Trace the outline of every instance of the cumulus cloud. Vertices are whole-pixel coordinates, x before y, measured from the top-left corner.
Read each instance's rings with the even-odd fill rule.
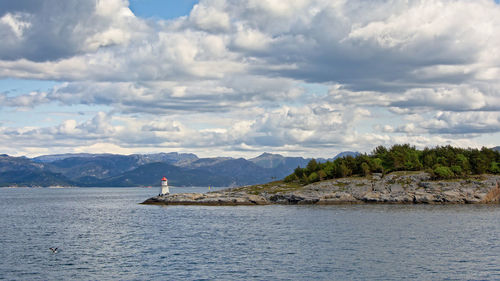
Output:
[[[62,140],[87,135],[86,139],[120,146],[214,148],[237,150],[252,150],[258,148],[273,148],[279,151],[334,147],[357,148],[407,140],[422,144],[434,141],[468,144],[457,135],[476,136],[487,133],[497,133],[500,98],[500,33],[500,6],[493,1],[418,0],[410,1],[328,1],[324,0],[270,1],[201,0],[188,15],[170,20],[145,20],[134,16],[125,0],[93,1],[45,1],[21,0],[0,6],[0,34],[4,40],[0,48],[0,77],[62,81],[59,85],[47,91],[15,94],[0,93],[0,107],[29,108],[50,104],[59,106],[98,105],[111,106],[112,112],[102,113],[84,123],[68,120],[53,128],[2,128],[8,136],[38,135],[43,139],[51,139],[50,133]],[[312,93],[305,84],[328,88],[326,93]],[[82,140],[82,148],[91,145]]]
[[[439,110],[454,111],[496,111],[500,110],[500,97],[495,94],[499,92],[484,93],[479,89],[466,85],[450,86],[448,87],[425,88],[427,89],[418,88],[412,89],[405,92],[397,100],[390,102],[390,106],[402,108],[430,108]]]
[[[261,75],[275,75],[312,82],[338,83],[355,90],[408,90],[419,84],[469,82],[479,76],[487,78],[497,71],[498,57],[494,51],[499,44],[496,34],[499,9],[492,1],[426,1],[361,3],[357,1],[296,1],[285,4],[274,1],[202,1],[194,7],[189,16],[161,24],[149,24],[134,17],[122,1],[98,2],[96,6],[80,4],[80,11],[93,10],[89,17],[104,18],[87,29],[97,31],[93,34],[84,33],[78,41],[87,53],[84,57],[72,57],[66,64],[81,66],[71,72],[63,60],[44,64],[24,62],[21,73],[18,64],[3,63],[3,75],[27,77],[42,72],[47,79],[136,80],[166,80],[198,78],[218,79],[234,72],[254,72]],[[69,26],[79,25],[95,19],[83,18],[80,14]],[[118,43],[115,48],[91,54],[87,51]],[[142,40],[129,40],[134,31],[144,31]],[[45,15],[43,9],[34,16]],[[54,30],[53,26],[45,26],[45,30]],[[275,65],[288,66],[276,69]],[[52,40],[60,44],[62,40]]]
[[[107,114],[101,111],[89,120],[78,122],[72,119],[63,121],[61,124],[50,127],[36,128],[1,128],[5,137],[17,138],[22,143],[32,143],[33,137],[41,141],[37,145],[43,147],[50,142],[54,145],[63,144],[71,147],[86,145],[91,141],[108,142],[119,144],[125,147],[141,147],[156,146],[193,148],[222,147],[238,147],[244,144],[255,149],[262,147],[274,147],[279,149],[291,144],[307,147],[320,146],[330,147],[343,142],[345,135],[337,135],[338,130],[347,132],[352,131],[348,128],[355,123],[360,117],[368,115],[369,112],[358,109],[351,114],[346,114],[336,108],[326,105],[293,107],[285,106],[270,112],[256,109],[233,113],[221,118],[219,126],[199,130],[195,126],[202,126],[206,121],[202,119],[195,121],[185,117],[181,114],[167,117],[156,117],[151,120],[140,119],[124,116]]]
[[[0,33],[3,39],[3,43],[0,47],[0,59],[7,60],[27,59],[33,61],[42,61],[55,60],[95,51],[102,47],[127,43],[133,36],[132,32],[144,26],[135,17],[128,7],[128,2],[123,0],[89,1],[71,0],[62,2],[53,0],[46,1],[18,0],[15,4],[11,3],[4,5],[0,8]]]
[[[486,133],[493,133],[500,132],[500,112],[438,112],[432,119],[423,122],[419,125],[432,133],[447,134],[463,134]]]
[[[46,96],[49,95],[45,92],[31,92],[28,94],[12,97],[0,92],[0,107],[12,107],[27,108],[31,108],[35,106],[49,102],[51,100]]]
[[[193,23],[197,27],[202,30],[205,30],[211,32],[223,32],[229,30],[230,26],[230,19],[228,14],[224,10],[225,5],[224,1],[206,1],[199,4],[195,4],[189,16],[189,21]]]

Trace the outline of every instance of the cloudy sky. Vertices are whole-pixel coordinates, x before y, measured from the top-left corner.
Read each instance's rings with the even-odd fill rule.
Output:
[[[216,156],[251,157],[266,151],[285,155],[329,157],[346,150],[370,152],[375,146],[408,143],[421,147],[450,144],[463,147],[500,146],[500,5],[492,0],[386,0],[167,0],[15,0],[0,0],[0,152],[15,156],[81,152],[123,154],[165,152],[191,152],[203,157]]]

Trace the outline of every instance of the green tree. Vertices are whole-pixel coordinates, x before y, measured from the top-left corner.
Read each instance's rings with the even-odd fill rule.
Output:
[[[314,158],[310,160],[307,165],[306,168],[309,174],[313,172],[315,172],[319,170],[319,166],[316,160]]]
[[[328,178],[327,174],[326,173],[323,169],[322,169],[318,171],[319,180],[324,180]]]
[[[343,163],[341,163],[338,167],[336,173],[337,177],[340,178],[346,177],[351,175],[352,171]]]
[[[331,179],[335,177],[335,166],[333,162],[328,161],[324,164],[324,168],[323,169],[327,176],[327,178],[329,178]]]
[[[361,165],[361,174],[362,176],[366,176],[370,174],[371,174],[369,165],[365,162],[364,161]]]
[[[471,171],[469,161],[465,155],[461,153],[460,153],[456,155],[456,165],[460,166],[463,172],[467,174],[469,174]]]
[[[469,159],[469,161],[471,165],[471,169],[474,174],[485,174],[489,167],[486,158],[485,160],[485,155],[480,152],[479,150],[475,149],[471,151],[471,155]]]
[[[299,166],[296,169],[295,167],[294,173],[298,179],[301,179],[303,177],[304,173],[304,169]]]
[[[305,168],[297,167],[292,175],[286,176],[285,181],[298,181],[304,184],[318,180],[324,180],[330,178],[349,177],[347,176],[358,175],[364,176],[374,172],[378,172],[389,173],[393,171],[403,170],[426,171],[434,178],[441,179],[445,179],[462,176],[470,174],[478,174],[489,173],[500,174],[500,152],[495,151],[484,147],[480,150],[468,148],[470,149],[457,148],[450,146],[438,146],[434,148],[426,148],[422,150],[417,150],[414,146],[407,144],[401,145],[394,145],[389,149],[382,146],[377,146],[370,155],[362,154],[355,157],[348,156],[343,158],[337,158],[332,162],[318,163],[314,158],[310,161]]]
[[[382,159],[378,158],[372,158],[374,159],[370,162],[372,163],[371,171],[379,173],[383,173],[384,171],[384,169],[382,163]]]
[[[357,163],[356,158],[353,157],[349,155],[343,158],[343,162],[346,166],[347,167],[349,172],[348,175],[350,175],[355,171],[357,170]]]

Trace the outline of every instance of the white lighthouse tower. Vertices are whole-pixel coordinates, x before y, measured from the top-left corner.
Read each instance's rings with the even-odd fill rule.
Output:
[[[167,195],[169,194],[169,190],[168,181],[166,177],[163,177],[161,181],[161,190],[160,195]]]

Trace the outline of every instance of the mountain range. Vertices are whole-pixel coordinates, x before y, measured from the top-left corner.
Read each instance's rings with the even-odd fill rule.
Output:
[[[294,157],[286,157],[278,154],[264,153],[257,157],[248,159],[226,157],[200,158],[194,154],[173,152],[168,153],[123,155],[111,154],[66,154],[46,155],[33,158],[21,157],[15,157],[4,154],[0,155],[0,186],[66,186],[99,187],[150,186],[157,186],[163,175],[167,177],[171,186],[238,186],[264,183],[274,180],[283,178],[293,172],[296,167],[305,167],[312,158]],[[332,158],[328,159],[316,159],[319,163],[348,155],[357,156],[358,152],[343,152]]]

